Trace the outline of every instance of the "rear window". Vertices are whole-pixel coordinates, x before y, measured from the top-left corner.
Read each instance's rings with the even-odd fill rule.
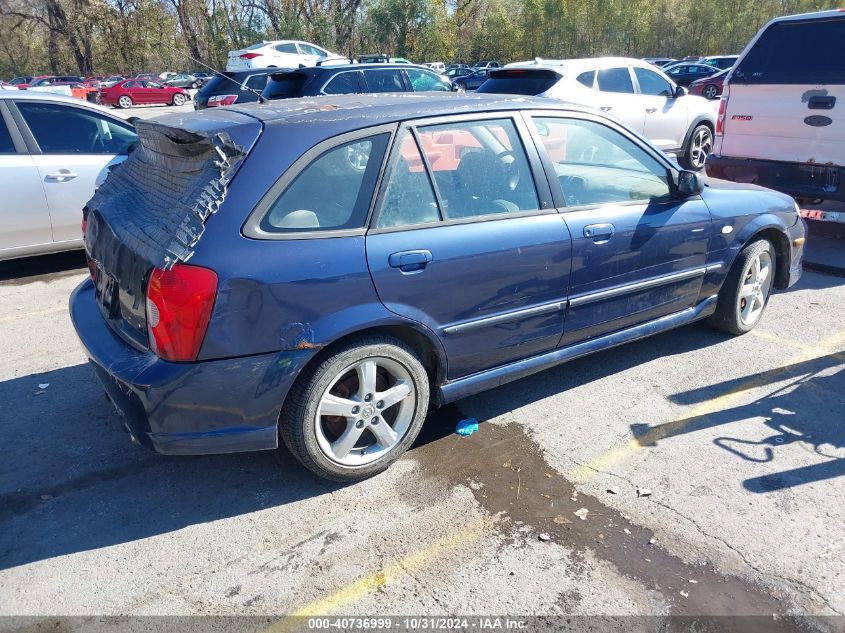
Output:
[[[540,94],[550,89],[559,79],[559,74],[546,70],[507,70],[493,71],[485,83],[478,89],[479,93],[514,94],[531,96]]]
[[[843,60],[843,43],[845,39],[845,18],[833,18],[824,20],[785,22],[776,23],[766,29],[735,70],[731,82],[750,84],[759,83],[784,84],[845,84],[845,64]]]
[[[301,95],[303,87],[307,81],[307,75],[295,71],[290,73],[278,73],[270,76],[267,83],[263,96],[270,99],[278,99],[295,97]]]

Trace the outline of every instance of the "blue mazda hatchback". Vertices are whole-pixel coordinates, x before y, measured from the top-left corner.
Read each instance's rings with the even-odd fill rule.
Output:
[[[83,228],[91,275],[70,298],[72,320],[94,369],[135,441],[163,454],[194,454],[275,449],[282,440],[307,468],[331,480],[356,480],[384,470],[414,442],[431,404],[441,405],[581,356],[706,318],[718,328],[740,335],[758,324],[773,288],[786,289],[800,277],[804,226],[790,197],[760,187],[718,181],[680,169],[649,142],[601,113],[550,101],[496,96],[448,94],[326,97],[230,107],[137,122],[140,144],[126,162],[116,167],[86,207]]]

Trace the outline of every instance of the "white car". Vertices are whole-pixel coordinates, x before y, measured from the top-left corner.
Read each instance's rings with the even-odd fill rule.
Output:
[[[714,154],[708,159],[707,174],[739,182],[754,183],[781,191],[808,202],[827,200],[845,202],[845,62],[842,55],[845,38],[845,13],[841,9],[776,18],[763,27],[748,45],[726,78],[719,109]]]
[[[698,170],[704,167],[706,157],[712,149],[716,118],[714,108],[706,99],[688,94],[686,89],[678,86],[660,69],[647,62],[631,58],[599,58],[562,60],[538,60],[509,64],[500,70],[491,70],[489,78],[476,92],[483,93],[521,94],[548,97],[597,108],[615,117],[648,139],[667,154],[674,154],[685,167]]]
[[[110,166],[123,161],[138,141],[132,125],[105,108],[78,99],[41,92],[21,91],[0,91],[0,189],[3,193],[0,197],[0,260],[82,248],[82,209],[106,177]]]
[[[319,60],[329,57],[339,57],[339,56],[311,43],[301,41],[284,40],[264,41],[240,50],[229,51],[226,71],[241,71],[256,68],[296,68],[300,66],[315,66]]]

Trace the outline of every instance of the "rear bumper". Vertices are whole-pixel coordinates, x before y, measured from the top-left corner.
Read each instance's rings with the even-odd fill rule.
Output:
[[[140,352],[115,335],[103,318],[96,303],[92,281],[86,280],[71,293],[70,315],[85,352],[98,378],[125,421],[125,425],[134,439],[147,448],[163,454],[207,454],[272,449],[278,446],[277,423],[282,403],[296,376],[313,352],[281,352],[239,358],[189,363],[173,363],[162,360],[150,352]]]
[[[740,158],[710,155],[706,163],[706,172],[708,176],[736,182],[755,184],[783,192],[796,198],[817,199],[845,201],[845,167]]]

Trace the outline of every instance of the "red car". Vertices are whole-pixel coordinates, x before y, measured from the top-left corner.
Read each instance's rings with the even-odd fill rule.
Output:
[[[726,69],[712,75],[695,81],[690,84],[688,88],[690,94],[702,96],[708,99],[715,99],[722,95],[724,81],[728,72],[731,69]]]
[[[161,83],[153,81],[136,79],[127,79],[107,88],[101,88],[100,93],[100,102],[105,105],[110,105],[122,108],[128,108],[134,105],[157,104],[164,104],[181,106],[191,99],[190,94],[185,90],[181,88],[168,87]]]

